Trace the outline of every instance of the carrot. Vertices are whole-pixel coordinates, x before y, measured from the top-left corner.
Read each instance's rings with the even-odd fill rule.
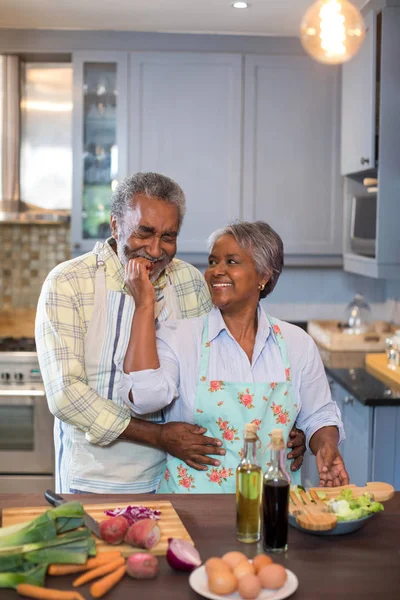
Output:
[[[117,551],[103,552],[99,553],[95,558],[88,559],[85,564],[81,565],[71,564],[53,564],[49,565],[47,573],[49,575],[55,576],[59,576],[82,572],[91,569],[93,569],[99,566],[121,557],[121,551]]]
[[[91,585],[90,590],[91,595],[95,598],[101,598],[113,587],[122,579],[126,571],[126,565],[124,565],[119,568],[110,574],[98,580],[98,581]]]
[[[125,558],[121,557],[106,564],[101,565],[94,569],[88,571],[76,579],[75,579],[73,583],[73,587],[77,587],[82,585],[96,578],[110,573],[125,564]]]
[[[40,600],[84,600],[83,596],[79,593],[73,590],[71,591],[65,591],[59,590],[40,587],[28,584],[19,584],[17,587],[17,592],[19,595]]]

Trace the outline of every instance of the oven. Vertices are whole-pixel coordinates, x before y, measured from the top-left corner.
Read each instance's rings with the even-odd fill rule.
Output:
[[[33,339],[0,338],[0,493],[43,493],[46,488],[54,489],[54,454],[53,431],[54,419],[48,408]]]

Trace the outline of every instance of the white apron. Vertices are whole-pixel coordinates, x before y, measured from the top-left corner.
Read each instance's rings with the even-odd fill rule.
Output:
[[[59,469],[56,483],[57,491],[64,493],[79,491],[97,493],[146,493],[156,490],[165,465],[165,453],[157,449],[123,440],[118,440],[106,446],[94,445],[87,441],[84,432],[57,420],[55,438]],[[134,298],[120,291],[106,289],[106,266],[102,258],[102,244],[98,243],[95,248],[97,269],[95,279],[94,311],[85,338],[85,366],[88,385],[97,391],[99,395],[123,406],[124,402],[118,397],[118,384],[122,374],[121,369],[129,340],[134,309]],[[155,317],[160,320],[181,318],[181,312],[173,286],[168,279],[163,295],[156,304]],[[164,422],[162,411],[137,417],[159,423]]]

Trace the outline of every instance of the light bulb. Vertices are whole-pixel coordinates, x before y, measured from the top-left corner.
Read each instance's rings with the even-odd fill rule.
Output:
[[[303,18],[300,28],[300,36],[301,42],[306,52],[319,62],[331,64],[337,64],[347,62],[356,54],[361,46],[365,36],[365,24],[362,16],[356,7],[347,0],[318,0],[308,10]]]

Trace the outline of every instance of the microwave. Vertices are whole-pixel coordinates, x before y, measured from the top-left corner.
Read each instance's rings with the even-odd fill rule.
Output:
[[[351,249],[353,253],[370,257],[375,257],[376,253],[376,231],[377,209],[377,200],[376,193],[364,196],[353,196],[351,204],[350,239]]]

